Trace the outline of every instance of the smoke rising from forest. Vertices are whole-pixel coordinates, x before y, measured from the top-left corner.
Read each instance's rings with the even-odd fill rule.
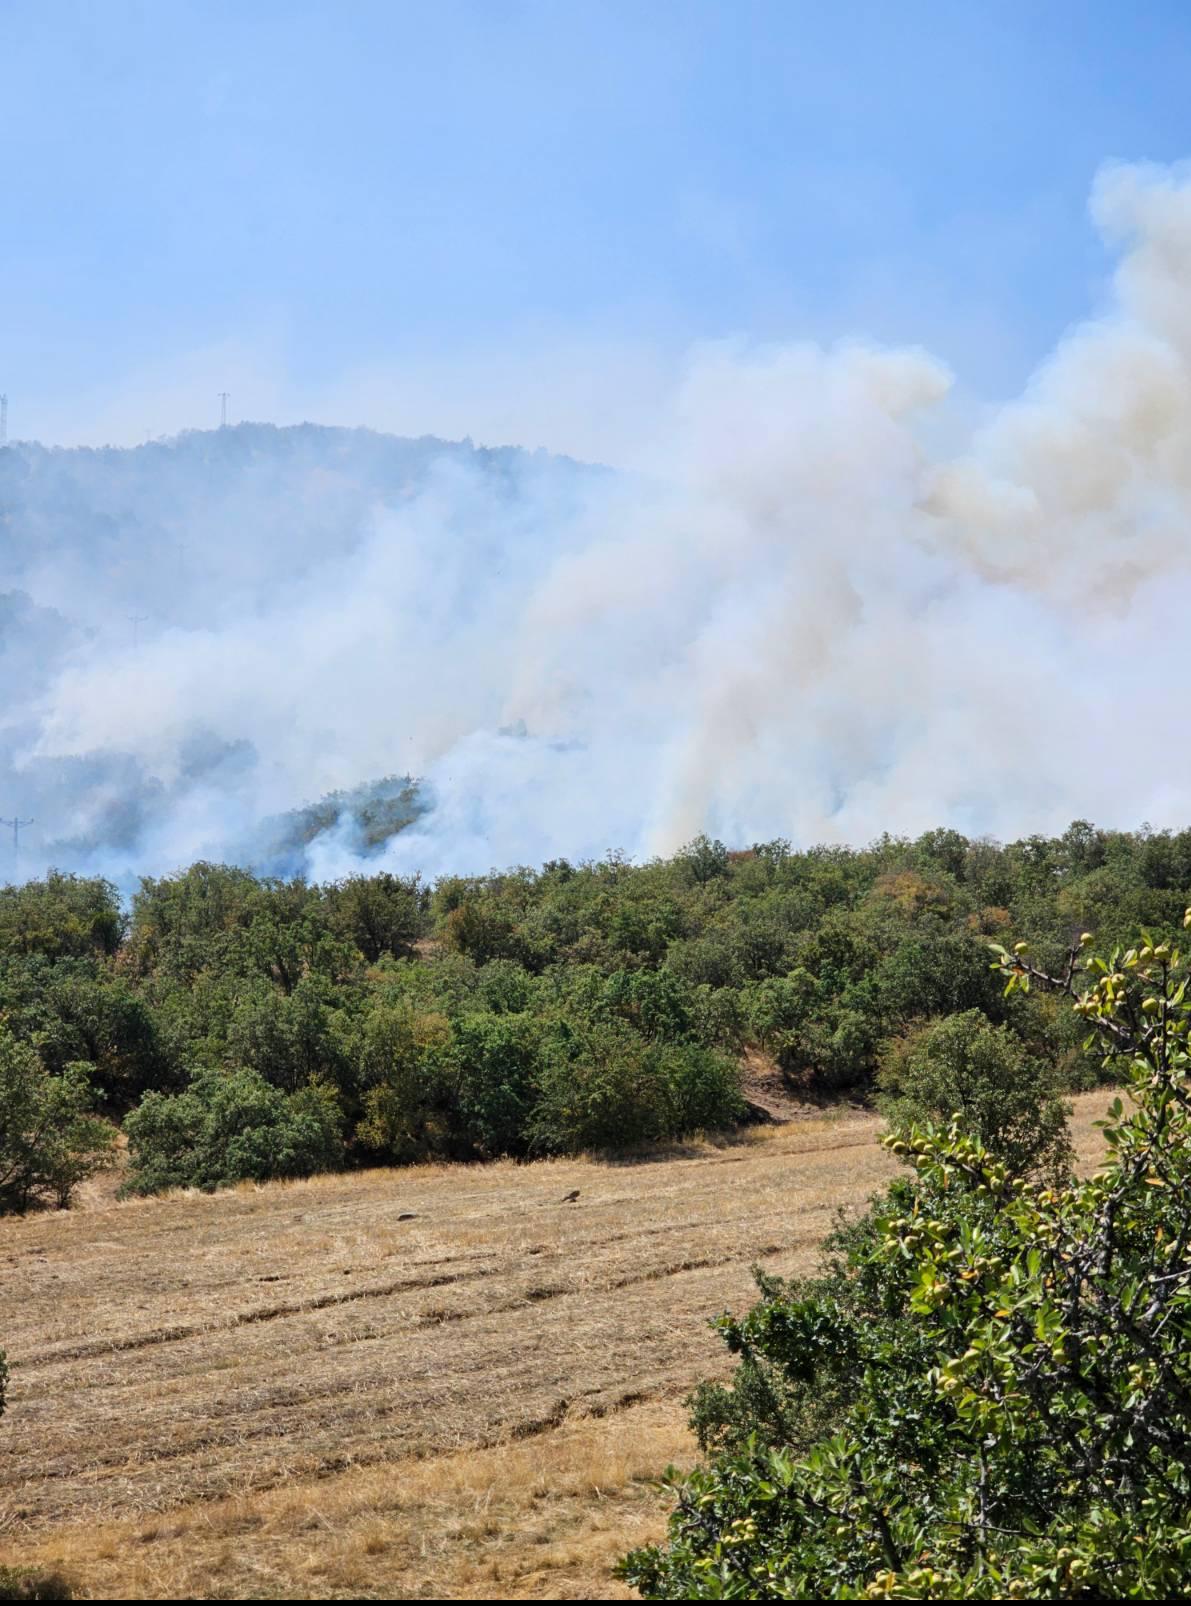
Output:
[[[364,432],[247,425],[127,450],[0,449],[0,814],[34,818],[22,841],[22,874],[53,865],[129,878],[210,856],[329,878],[366,865],[433,874],[623,850],[635,857],[669,850],[703,830],[736,844],[782,835],[802,844],[948,825],[1002,836],[1060,828],[1076,815],[1115,825],[1187,823],[1191,754],[1181,737],[1180,632],[1191,598],[1191,170],[1115,164],[1097,178],[1091,213],[1121,255],[1106,310],[1068,332],[1017,400],[988,412],[962,451],[937,451],[951,375],[924,350],[722,343],[697,349],[631,471],[593,469],[538,453],[386,438]],[[388,776],[421,778],[396,834],[360,825],[372,793],[295,822],[286,812]]]

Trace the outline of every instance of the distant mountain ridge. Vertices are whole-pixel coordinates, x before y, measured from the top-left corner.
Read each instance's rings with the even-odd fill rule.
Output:
[[[0,816],[28,818],[20,869],[31,872],[48,864],[119,874],[218,849],[264,869],[301,869],[303,851],[324,830],[346,831],[364,852],[419,814],[407,768],[403,708],[382,673],[410,628],[406,612],[442,556],[471,547],[470,567],[498,566],[523,543],[524,526],[571,513],[583,487],[609,471],[520,447],[386,435],[366,428],[245,423],[127,447],[58,447],[20,441],[0,448],[0,661],[9,695],[0,709]],[[331,766],[348,784],[296,780],[288,797],[271,746],[307,718],[327,725],[327,743],[334,743],[337,717],[297,696],[293,712],[276,688],[309,671],[309,655],[342,638],[351,646],[352,618],[364,606],[376,610],[386,587],[395,588],[390,642],[382,611],[357,649],[378,667],[375,696],[391,706],[392,745],[372,739],[361,775]],[[265,715],[237,708],[237,694],[266,706]],[[351,594],[344,579],[359,572],[362,596]],[[9,870],[0,836],[0,880]]]

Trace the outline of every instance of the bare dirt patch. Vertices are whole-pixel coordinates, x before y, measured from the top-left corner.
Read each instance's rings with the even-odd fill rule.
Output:
[[[872,1117],[871,1104],[835,1099],[813,1098],[793,1087],[773,1057],[757,1046],[747,1046],[740,1057],[741,1093],[750,1106],[753,1118],[764,1123],[785,1123],[829,1115],[834,1121],[854,1116]]]

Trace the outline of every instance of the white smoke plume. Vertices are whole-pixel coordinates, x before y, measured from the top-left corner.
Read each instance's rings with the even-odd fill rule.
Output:
[[[346,823],[312,834],[300,864],[319,878],[379,866],[437,874],[623,850],[635,856],[670,850],[702,829],[730,840],[854,841],[941,824],[1004,836],[1060,828],[1076,815],[1121,825],[1188,822],[1191,758],[1181,737],[1180,628],[1191,600],[1191,171],[1116,164],[1097,178],[1092,217],[1122,251],[1107,311],[1067,334],[1018,399],[992,413],[958,456],[929,451],[951,381],[945,366],[922,350],[723,344],[697,349],[628,471],[594,471],[539,455],[389,441],[360,432],[243,428],[122,452],[0,453],[0,658],[12,696],[0,718],[0,813],[36,814],[24,865],[154,873],[203,857],[261,859],[265,818],[387,774],[422,776],[428,810],[368,857]]]

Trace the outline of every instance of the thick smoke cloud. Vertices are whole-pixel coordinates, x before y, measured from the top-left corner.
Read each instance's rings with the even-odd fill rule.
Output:
[[[9,693],[0,721],[0,812],[33,815],[24,870],[52,863],[128,877],[209,855],[334,876],[367,864],[436,873],[623,850],[636,856],[671,849],[702,829],[729,839],[857,840],[944,823],[1001,836],[1060,827],[1078,814],[1117,824],[1186,822],[1191,760],[1179,738],[1178,643],[1191,589],[1191,182],[1187,171],[1115,165],[1097,179],[1093,219],[1122,252],[1108,310],[1069,332],[1017,401],[993,411],[959,453],[933,450],[951,379],[924,351],[725,344],[697,350],[630,472],[599,471],[532,453],[391,440],[361,432],[246,426],[126,451],[0,452],[0,659]],[[406,773],[423,778],[412,825],[385,840],[334,808],[296,833],[276,817],[331,792]]]

